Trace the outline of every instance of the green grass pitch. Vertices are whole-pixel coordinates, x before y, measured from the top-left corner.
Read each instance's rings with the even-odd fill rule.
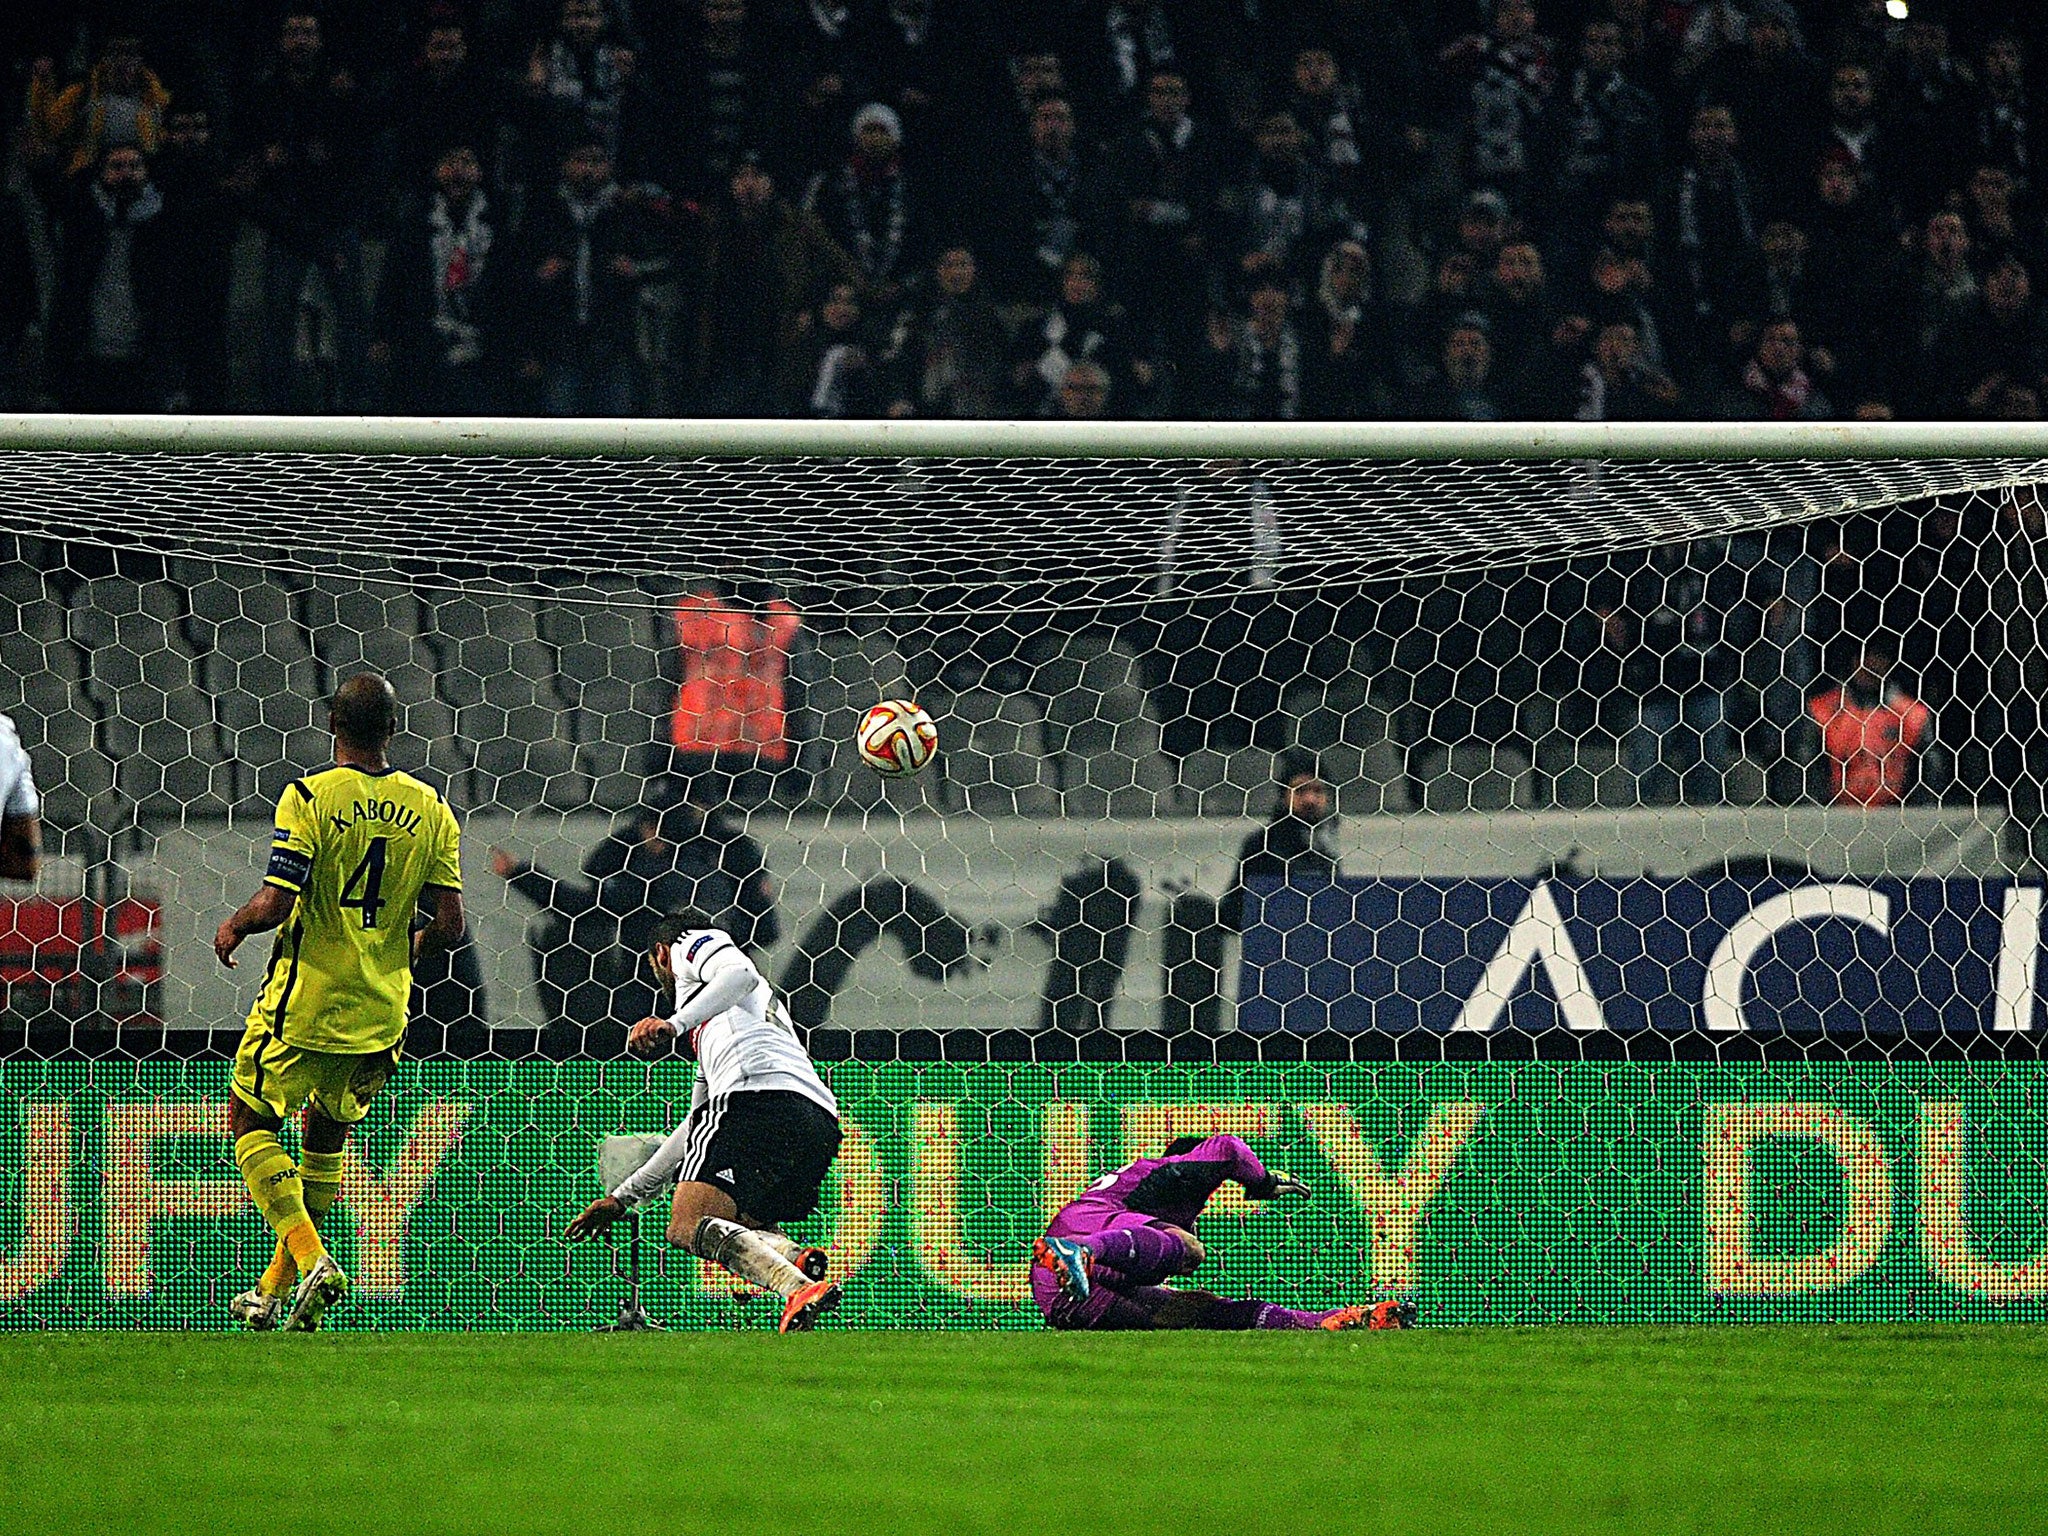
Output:
[[[2013,1532],[2048,1529],[2048,1328],[1875,1327],[1410,1332],[1406,1334],[1102,1336],[869,1333],[592,1336],[326,1335],[308,1338],[118,1334],[0,1335],[0,1528],[8,1532],[292,1532],[296,1536],[757,1533],[1274,1532],[1278,1533]]]

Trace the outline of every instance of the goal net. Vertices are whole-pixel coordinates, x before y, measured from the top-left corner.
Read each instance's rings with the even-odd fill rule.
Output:
[[[16,422],[0,427],[0,689],[36,769],[46,854],[36,883],[0,887],[0,1326],[217,1326],[270,1248],[227,1155],[225,1084],[261,966],[219,967],[211,932],[261,879],[277,797],[330,759],[325,699],[354,672],[382,672],[404,705],[392,761],[439,788],[462,820],[469,941],[418,979],[404,1066],[352,1144],[330,1240],[358,1283],[349,1325],[573,1329],[608,1320],[623,1294],[623,1249],[571,1249],[562,1226],[601,1189],[606,1138],[667,1132],[688,1106],[689,1064],[624,1058],[624,1027],[660,1004],[640,953],[663,910],[706,908],[754,952],[840,1096],[847,1137],[822,1210],[796,1230],[828,1248],[857,1325],[1035,1327],[1026,1266],[1047,1214],[1097,1175],[1187,1132],[1233,1131],[1317,1192],[1284,1213],[1219,1196],[1201,1284],[1306,1306],[1409,1293],[1438,1322],[2048,1317],[2048,1099],[2038,981],[2048,737],[2048,443],[1985,432],[1940,454],[1904,432],[1772,433],[1131,428],[1087,439],[1018,425],[596,424]],[[654,1209],[640,1276],[648,1310],[674,1326],[753,1326],[767,1313],[658,1237]],[[879,699],[916,699],[941,733],[929,770],[884,779],[855,753],[856,720]]]

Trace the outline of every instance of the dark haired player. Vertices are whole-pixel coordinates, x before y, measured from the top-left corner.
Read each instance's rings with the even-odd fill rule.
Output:
[[[632,1027],[626,1046],[634,1055],[651,1056],[675,1039],[699,1065],[687,1118],[644,1166],[580,1214],[566,1230],[571,1241],[593,1238],[674,1179],[667,1240],[785,1299],[780,1332],[808,1331],[841,1301],[840,1287],[823,1279],[823,1251],[801,1247],[776,1230],[780,1223],[812,1214],[841,1141],[836,1102],[809,1059],[780,1000],[732,938],[700,914],[688,911],[669,915],[657,926],[649,959],[658,981],[673,988],[675,1007],[668,1018],[646,1017]]]
[[[325,1248],[315,1224],[340,1193],[345,1140],[395,1069],[406,1027],[414,965],[459,941],[464,929],[458,823],[434,789],[389,764],[386,755],[399,718],[396,694],[383,676],[366,672],[343,681],[329,705],[335,764],[288,784],[277,807],[266,875],[258,891],[220,925],[213,942],[218,959],[232,969],[237,948],[251,934],[279,930],[233,1067],[229,1116],[236,1161],[253,1200],[278,1238],[272,1260],[256,1286],[230,1303],[234,1316],[254,1330],[310,1331],[347,1293],[349,1280]],[[279,1143],[283,1120],[305,1108],[298,1162]],[[415,933],[415,918],[424,902],[431,920]]]
[[[1301,1330],[1398,1329],[1414,1325],[1414,1303],[1392,1300],[1325,1311],[1302,1311],[1259,1300],[1227,1300],[1206,1291],[1168,1288],[1163,1281],[1195,1271],[1206,1254],[1193,1229],[1208,1200],[1225,1181],[1236,1181],[1252,1199],[1307,1198],[1308,1187],[1284,1173],[1268,1172],[1249,1146],[1235,1135],[1175,1138],[1162,1157],[1138,1160],[1100,1178],[1058,1212],[1035,1247],[1031,1282],[1034,1299],[1053,1328],[1080,1330]]]

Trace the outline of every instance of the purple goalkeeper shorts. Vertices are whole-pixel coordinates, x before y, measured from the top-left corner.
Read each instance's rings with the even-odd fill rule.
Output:
[[[1030,1272],[1031,1295],[1048,1324],[1060,1330],[1129,1331],[1153,1329],[1158,1308],[1177,1293],[1152,1282],[1166,1277],[1152,1274],[1130,1275],[1098,1263],[1092,1271],[1091,1295],[1080,1303],[1063,1296],[1056,1273],[1034,1263]],[[1089,1224],[1083,1229],[1057,1220],[1048,1235],[1084,1240],[1104,1232],[1151,1225],[1170,1226],[1134,1212],[1121,1212],[1107,1219]]]

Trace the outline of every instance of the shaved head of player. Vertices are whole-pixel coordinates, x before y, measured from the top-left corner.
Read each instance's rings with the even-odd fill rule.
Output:
[[[330,703],[329,724],[337,744],[337,762],[370,764],[381,770],[398,725],[398,703],[395,691],[387,679],[375,673],[362,673],[343,681]]]
[[[1194,1232],[1201,1211],[1223,1182],[1238,1182],[1252,1199],[1307,1198],[1308,1188],[1286,1174],[1268,1171],[1247,1143],[1231,1134],[1177,1138],[1160,1157],[1142,1158],[1100,1178],[1056,1213],[1036,1247],[1030,1280],[1034,1300],[1052,1327],[1069,1330],[1329,1330],[1402,1328],[1414,1321],[1413,1303],[1398,1301],[1307,1312],[1255,1299],[1228,1300],[1203,1290],[1172,1288],[1163,1282],[1193,1273],[1207,1254]]]
[[[815,1071],[780,999],[733,938],[700,913],[683,910],[658,924],[648,964],[675,1001],[668,1017],[643,1017],[630,1031],[626,1048],[635,1055],[652,1056],[677,1043],[698,1065],[689,1114],[646,1164],[578,1216],[567,1229],[572,1241],[594,1237],[674,1180],[667,1240],[785,1298],[781,1332],[808,1331],[841,1300],[839,1287],[824,1278],[824,1251],[800,1247],[776,1228],[813,1213],[841,1141],[836,1099]]]
[[[322,1243],[317,1223],[339,1195],[344,1141],[395,1069],[407,1021],[414,964],[458,941],[464,929],[457,822],[437,791],[386,762],[398,715],[397,699],[386,678],[369,672],[343,681],[330,703],[334,764],[289,783],[278,803],[265,882],[215,933],[215,951],[222,964],[233,969],[237,947],[251,934],[277,930],[262,985],[248,1019],[231,1081],[230,1128],[244,1182],[277,1239],[270,1265],[255,1288],[233,1299],[232,1314],[252,1329],[310,1330],[348,1291],[348,1279]],[[295,1162],[278,1140],[284,1119],[304,1107],[300,1158]],[[414,917],[424,909],[428,922],[415,933]]]

